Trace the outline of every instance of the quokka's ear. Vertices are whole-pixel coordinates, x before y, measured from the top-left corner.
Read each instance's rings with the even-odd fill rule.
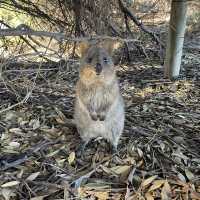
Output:
[[[81,42],[79,45],[79,52],[81,57],[83,57],[87,52],[90,46],[88,42]]]
[[[103,48],[107,50],[106,51],[110,54],[108,55],[112,56],[113,51],[117,48],[118,42],[110,40],[105,40],[100,43]]]

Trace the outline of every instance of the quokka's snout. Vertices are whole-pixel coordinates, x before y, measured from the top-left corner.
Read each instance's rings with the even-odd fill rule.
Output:
[[[96,74],[99,75],[101,74],[99,73],[101,73],[103,68],[101,64],[102,63],[96,63],[95,70],[96,70]]]
[[[95,74],[97,79],[97,75],[98,76],[102,73],[103,69],[103,65],[101,63],[97,62],[97,63],[84,65],[86,66],[82,68],[84,69],[82,70],[87,70],[90,69],[91,73],[92,71],[94,76]]]

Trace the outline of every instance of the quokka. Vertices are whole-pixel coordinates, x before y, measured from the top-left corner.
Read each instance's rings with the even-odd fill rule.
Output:
[[[112,60],[111,55],[113,47],[109,42],[92,45],[83,42],[80,46],[81,54],[81,58],[79,75],[79,79],[76,85],[76,97],[74,117],[75,123],[79,134],[82,139],[86,144],[93,138],[102,137],[106,139],[111,143],[114,150],[117,150],[117,146],[124,127],[124,102],[120,92],[118,81],[116,76],[115,67]]]

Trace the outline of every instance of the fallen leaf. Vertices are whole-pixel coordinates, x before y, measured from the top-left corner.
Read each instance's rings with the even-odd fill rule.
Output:
[[[30,125],[33,129],[34,130],[38,129],[40,127],[40,123],[39,119],[35,120],[37,119],[32,119],[29,123],[29,127]]]
[[[2,185],[0,186],[3,188],[15,186],[19,184],[21,182],[17,181],[11,181],[6,183],[5,183]]]
[[[58,116],[56,117],[55,118],[57,123],[61,124],[65,124],[65,121]]]
[[[132,183],[134,174],[135,174],[136,168],[133,168],[130,172],[128,177],[128,181],[131,183]]]
[[[171,200],[171,188],[167,180],[166,180],[163,187],[161,191],[161,199],[164,200]]]
[[[200,193],[194,191],[190,191],[190,195],[191,199],[200,200]]]
[[[81,184],[83,181],[84,180],[89,178],[95,171],[96,170],[93,170],[89,172],[84,175],[83,175],[77,179],[72,182],[72,184],[75,184],[75,188],[80,188]]]
[[[9,143],[9,147],[14,148],[19,148],[20,147],[20,143],[16,142],[12,141],[14,142],[11,142]]]
[[[165,180],[155,180],[152,185],[149,189],[148,192],[155,190],[161,187],[165,182]]]
[[[154,200],[154,198],[149,192],[145,194],[145,196],[146,200]]]
[[[77,192],[78,190],[78,197],[81,197],[79,198],[84,199],[87,195],[86,191],[84,187],[78,187]]]
[[[57,113],[59,115],[55,117],[56,121],[61,124],[65,124],[66,122],[66,118],[64,114],[57,108],[55,108],[55,109]]]
[[[184,182],[186,182],[185,176],[179,172],[178,171],[178,175],[177,173],[179,179]]]
[[[17,173],[17,177],[18,179],[22,178],[24,171],[24,169],[21,169],[19,173]]]
[[[102,170],[108,174],[112,173],[111,172],[110,168],[107,167],[103,165],[101,165]]]
[[[9,150],[9,146],[4,146],[5,149],[2,150],[2,152],[10,154],[17,154],[20,153],[16,150],[10,149]],[[6,149],[7,147],[8,149]]]
[[[37,196],[29,199],[32,200],[43,200],[46,196],[47,195],[43,196]]]
[[[75,152],[71,152],[69,155],[68,160],[68,162],[70,165],[74,162],[75,158]]]
[[[46,133],[53,134],[51,135],[56,134],[60,132],[60,130],[54,127],[50,128],[46,127],[42,127],[39,129]]]
[[[104,200],[109,198],[109,193],[107,192],[94,192],[94,196],[97,197],[98,200]]]
[[[66,159],[56,159],[56,161],[59,167],[63,167],[66,161]]]
[[[140,158],[142,158],[143,157],[143,153],[141,149],[139,148],[137,148],[137,151]]]
[[[185,173],[188,179],[190,180],[194,179],[194,174],[190,171],[187,169],[185,169]]]
[[[8,200],[12,197],[16,196],[17,195],[13,192],[15,191],[7,188],[3,188],[1,191],[2,196],[6,199],[4,200]]]
[[[60,149],[58,149],[46,155],[47,158],[55,156],[56,154],[60,152]]]
[[[84,185],[84,187],[90,190],[95,190],[93,189],[97,190],[101,190],[102,191],[106,189],[110,189],[111,187],[111,185],[107,182],[102,181],[100,182],[88,183]]]
[[[10,133],[14,133],[20,135],[24,134],[23,133],[22,129],[18,128],[13,128],[9,129],[9,131]]]
[[[131,166],[127,165],[122,165],[124,166],[117,166],[110,168],[111,172],[119,177],[121,181],[123,181],[127,180],[129,174],[131,169]]]
[[[141,186],[144,187],[148,185],[154,181],[157,177],[157,175],[153,175],[155,176],[152,176],[148,178],[142,182]]]
[[[5,120],[8,121],[15,121],[16,120],[18,116],[17,116],[16,112],[10,111],[6,113],[6,115]]]
[[[124,166],[116,166],[109,169],[116,174],[120,175],[121,174],[125,173],[130,170],[131,166],[127,165],[122,165]]]
[[[174,119],[174,123],[178,125],[181,125],[185,123],[185,120],[181,119]]]
[[[131,195],[131,192],[129,186],[128,188],[128,184],[126,188],[125,200],[128,200]]]
[[[36,179],[40,173],[41,172],[37,172],[33,173],[26,178],[27,181],[32,181]]]

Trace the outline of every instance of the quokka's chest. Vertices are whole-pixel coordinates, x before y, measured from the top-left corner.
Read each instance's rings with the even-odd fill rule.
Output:
[[[102,88],[104,89],[98,88],[100,89],[96,89],[85,93],[84,96],[84,97],[86,101],[96,105],[112,101],[113,99],[114,101],[114,93],[108,89]]]

